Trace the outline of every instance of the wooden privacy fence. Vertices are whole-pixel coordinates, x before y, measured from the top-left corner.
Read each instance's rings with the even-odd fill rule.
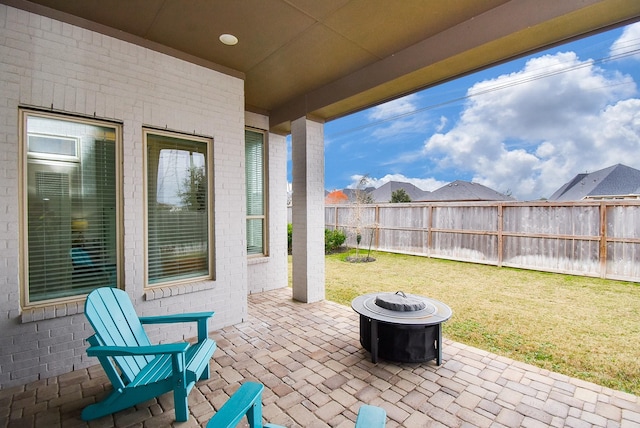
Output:
[[[326,205],[325,210],[325,223],[327,229],[342,229],[347,235],[347,245],[355,247],[357,231],[361,236],[360,248],[426,256],[494,265],[640,282],[640,201],[607,200],[586,202],[551,202],[431,203],[375,204],[353,205]]]

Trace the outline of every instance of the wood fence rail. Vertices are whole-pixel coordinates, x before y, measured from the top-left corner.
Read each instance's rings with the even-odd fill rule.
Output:
[[[640,201],[604,200],[585,202],[519,202],[356,204],[326,205],[325,210],[325,224],[327,229],[342,229],[347,235],[347,245],[355,246],[357,232],[361,235],[360,247],[378,250],[502,266],[640,282]]]

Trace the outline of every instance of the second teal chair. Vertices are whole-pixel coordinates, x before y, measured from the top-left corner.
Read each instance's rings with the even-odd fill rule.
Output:
[[[246,382],[239,388],[210,420],[207,425],[207,428],[234,428],[246,415],[250,428],[285,428],[278,425],[270,424],[262,425],[262,393],[264,388],[262,384],[254,382]],[[362,405],[358,413],[355,428],[384,428],[386,423],[386,412],[382,408],[369,405]]]

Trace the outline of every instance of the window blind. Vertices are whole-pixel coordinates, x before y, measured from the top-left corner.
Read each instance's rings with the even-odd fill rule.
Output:
[[[263,254],[265,251],[265,201],[264,134],[248,130],[245,133],[245,159],[246,179],[247,221],[246,225],[247,233],[247,251],[248,255]]]
[[[147,209],[148,213],[147,238],[147,262],[148,281],[150,285],[209,275],[209,201],[207,161],[207,142],[160,134],[146,133],[147,155]]]

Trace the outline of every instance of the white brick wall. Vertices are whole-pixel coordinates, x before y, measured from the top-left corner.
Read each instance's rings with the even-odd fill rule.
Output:
[[[20,307],[19,272],[19,182],[18,106],[31,106],[119,121],[123,123],[124,285],[141,315],[208,310],[216,311],[212,328],[217,329],[240,321],[246,317],[247,267],[245,240],[244,149],[244,94],[241,80],[116,39],[0,4],[0,291],[0,389],[98,363],[95,359],[86,357],[84,340],[92,331],[82,315],[82,304],[61,305],[23,314]],[[155,298],[157,293],[144,293],[143,158],[142,125],[158,127],[214,137],[215,209],[215,262],[216,280],[163,290],[164,298]],[[281,167],[286,169],[286,149],[280,138],[273,138],[273,185],[284,189]],[[152,340],[173,340],[195,336],[195,329],[169,329],[165,327],[149,330]],[[279,230],[274,230],[272,239],[279,240]],[[286,223],[284,247],[286,253]],[[276,221],[276,229],[283,226]]]

